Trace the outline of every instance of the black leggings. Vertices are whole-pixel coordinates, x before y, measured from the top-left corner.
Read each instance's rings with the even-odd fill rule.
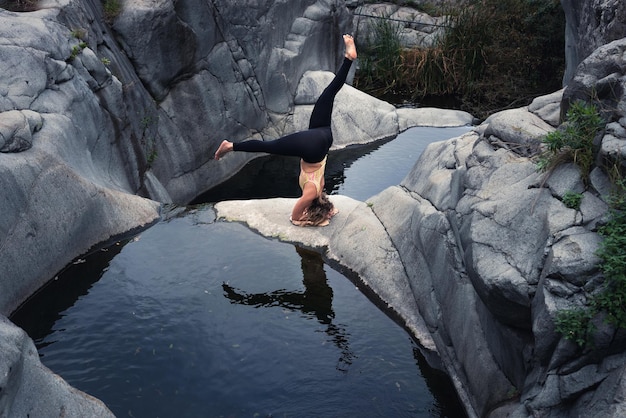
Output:
[[[339,70],[332,81],[321,94],[314,107],[310,118],[308,130],[293,133],[272,141],[250,140],[233,143],[233,151],[262,152],[273,154],[291,156],[297,156],[309,163],[316,163],[322,161],[327,154],[333,142],[331,127],[331,119],[334,101],[335,97],[345,82],[352,63],[349,59],[345,58]]]

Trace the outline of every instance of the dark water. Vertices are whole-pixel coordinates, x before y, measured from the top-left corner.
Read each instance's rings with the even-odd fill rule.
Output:
[[[43,363],[76,387],[104,401],[118,417],[459,417],[465,416],[448,378],[426,364],[409,334],[367,298],[358,287],[358,278],[327,265],[318,253],[262,237],[239,224],[216,222],[211,204],[173,210],[169,217],[129,240],[115,244],[76,262],[10,318],[34,338]],[[392,152],[388,148],[400,145],[404,138],[367,148],[361,147],[335,154],[332,190],[347,195],[374,194],[349,185],[355,176],[371,186],[378,182],[365,175],[374,168],[360,167],[368,158],[394,162],[392,172],[383,175],[404,177],[413,163],[405,169],[399,161],[416,150],[416,142],[431,142],[433,136],[411,141]],[[258,171],[257,181],[268,181],[269,174],[253,164],[279,171],[291,162],[256,161],[230,181],[247,184],[250,169]],[[457,136],[456,130],[434,131],[448,137]],[[378,166],[379,176],[388,168]],[[230,186],[231,192],[246,188]],[[253,190],[268,186],[250,185]],[[351,159],[349,152],[362,155]],[[394,177],[387,185],[399,183]]]

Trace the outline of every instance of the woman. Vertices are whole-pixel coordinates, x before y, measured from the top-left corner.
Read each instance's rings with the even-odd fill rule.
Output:
[[[222,156],[231,151],[260,152],[289,156],[297,156],[301,158],[301,169],[299,179],[302,195],[295,204],[290,218],[291,222],[300,226],[323,226],[328,224],[331,217],[337,213],[329,199],[323,191],[324,185],[324,176],[327,154],[333,142],[331,127],[331,118],[335,96],[343,86],[345,82],[352,63],[358,56],[352,35],[343,35],[345,46],[345,57],[342,65],[332,81],[321,94],[315,105],[310,118],[308,130],[294,133],[272,141],[251,140],[235,143],[225,140],[220,145],[215,154],[215,159],[219,160]]]

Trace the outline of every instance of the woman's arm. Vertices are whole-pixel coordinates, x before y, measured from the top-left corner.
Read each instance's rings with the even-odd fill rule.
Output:
[[[291,218],[292,221],[299,221],[303,219],[304,213],[309,207],[313,201],[317,196],[317,189],[313,183],[306,183],[304,187],[302,196],[296,202],[292,211]]]

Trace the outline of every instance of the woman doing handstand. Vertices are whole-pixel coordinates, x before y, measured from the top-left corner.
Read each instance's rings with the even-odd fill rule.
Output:
[[[317,100],[312,112],[307,130],[294,133],[272,141],[250,140],[234,143],[224,139],[215,154],[215,159],[219,160],[222,156],[231,151],[260,152],[288,156],[296,156],[301,158],[301,169],[299,179],[302,195],[297,201],[292,211],[291,218],[292,223],[303,226],[308,225],[322,226],[328,224],[330,218],[337,213],[329,199],[323,191],[324,185],[324,176],[327,154],[333,142],[333,138],[331,130],[331,118],[335,96],[343,86],[345,82],[352,63],[357,57],[356,48],[352,36],[344,34],[345,52],[345,58],[339,70],[332,81],[325,89]]]

